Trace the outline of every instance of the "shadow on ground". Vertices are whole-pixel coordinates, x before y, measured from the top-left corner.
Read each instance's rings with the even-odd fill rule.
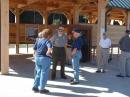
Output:
[[[112,96],[94,96],[100,94],[104,94],[112,95],[113,93],[117,93],[120,95],[125,95],[119,97],[130,97],[130,91],[129,93],[130,86],[129,81],[130,83],[130,78],[126,78],[122,79],[123,78],[118,78],[115,76],[118,72],[117,71],[117,61],[116,56],[112,61],[107,67],[108,68],[106,73],[104,74],[97,74],[94,72],[89,72],[89,68],[94,69],[96,68],[95,65],[89,64],[85,64],[81,65],[81,76],[83,79],[79,85],[75,86],[71,86],[69,83],[71,76],[69,76],[70,72],[72,75],[72,71],[67,70],[68,79],[66,80],[60,79],[59,77],[53,82],[48,84],[47,86],[48,88],[61,89],[60,91],[56,91],[49,94],[51,96],[69,97],[114,97]],[[10,68],[16,72],[18,74],[14,74],[10,72],[10,75],[8,76],[14,76],[28,78],[34,78],[34,67],[33,56],[31,55],[11,55],[10,58]],[[62,91],[63,89],[67,91],[70,91],[74,93],[72,94],[70,94]],[[63,84],[54,84],[58,82],[60,82]],[[71,66],[66,66],[69,68],[71,68]],[[56,72],[59,74],[60,72],[61,71]],[[85,95],[80,95],[83,94]],[[60,92],[61,91],[63,92]]]
[[[9,62],[10,61],[9,65],[10,63],[10,68],[13,70],[11,70],[9,75],[12,76],[25,77],[30,78],[34,78],[34,69],[35,65],[33,64],[36,64],[32,61],[33,59],[33,55],[24,55],[20,54],[22,55],[10,55],[9,59],[10,58]],[[17,73],[14,73],[15,72]]]

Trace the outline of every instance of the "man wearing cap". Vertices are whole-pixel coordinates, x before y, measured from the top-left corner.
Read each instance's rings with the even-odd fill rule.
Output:
[[[72,54],[71,52],[72,58],[72,65],[74,72],[74,79],[70,81],[72,82],[69,84],[74,85],[79,83],[79,69],[80,63],[79,65],[82,54],[81,53],[81,48],[83,44],[80,31],[79,29],[75,29],[71,32],[73,32],[74,41],[72,45]]]
[[[97,69],[96,73],[105,73],[106,65],[108,64],[109,54],[109,49],[111,46],[111,39],[108,38],[106,34],[107,33],[103,33],[103,35],[100,40],[99,45],[101,50],[99,58],[98,67],[98,71]]]
[[[56,69],[58,62],[60,62],[61,68],[61,78],[66,79],[68,78],[65,76],[65,69],[64,71],[65,67],[66,59],[66,55],[65,48],[67,44],[67,37],[64,32],[64,27],[60,26],[57,31],[57,34],[56,32],[52,39],[53,47],[53,64],[51,78],[53,80],[55,80],[56,76]]]
[[[119,44],[121,52],[120,58],[119,63],[120,61],[119,66],[119,68],[120,74],[116,76],[119,77],[130,77],[130,72],[129,74],[130,70],[127,69],[130,67],[130,63],[128,62],[130,59],[130,30],[126,30],[126,35],[120,39]]]

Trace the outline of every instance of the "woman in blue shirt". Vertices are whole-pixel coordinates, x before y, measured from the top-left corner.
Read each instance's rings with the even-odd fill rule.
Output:
[[[35,53],[35,67],[36,73],[34,81],[34,84],[32,90],[35,92],[44,93],[48,93],[49,91],[50,90],[46,90],[45,87],[46,84],[48,79],[48,74],[50,69],[51,61],[52,45],[49,39],[51,38],[53,34],[51,30],[49,29],[44,29],[40,34],[39,33],[40,37],[36,42],[33,49],[34,49]]]
[[[74,85],[79,83],[79,66],[81,65],[79,65],[82,54],[81,53],[81,48],[83,44],[81,36],[80,30],[76,29],[71,32],[73,32],[73,36],[75,39],[72,46],[72,54],[71,52],[72,58],[72,65],[74,72],[74,79],[70,81],[72,82],[69,84]]]

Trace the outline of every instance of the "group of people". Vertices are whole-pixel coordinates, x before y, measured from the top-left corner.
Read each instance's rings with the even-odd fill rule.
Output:
[[[61,68],[61,72],[60,72],[62,80],[63,79],[67,79],[66,75],[65,74],[66,55],[67,35],[64,32],[64,27],[60,26],[57,30],[57,32],[53,34],[53,31],[50,29],[45,29],[39,33],[39,37],[36,41],[35,46],[34,44],[35,58],[35,75],[34,84],[32,89],[34,92],[47,93],[50,91],[48,90],[46,90],[45,87],[46,84],[48,79],[49,69],[50,71],[51,60],[52,58],[52,62],[53,66],[52,65],[51,79],[54,80],[56,79],[56,68],[58,63],[60,63]],[[81,36],[81,33],[79,29],[73,29],[72,31],[73,37],[74,39],[72,44],[70,45],[71,49],[71,58],[72,64],[71,62],[74,72],[74,76],[73,80],[71,80],[70,84],[73,85],[78,84],[79,82],[79,65],[82,54],[81,53],[81,49],[83,44]]]
[[[130,77],[130,30],[126,30],[125,33],[125,34],[119,41],[119,47],[121,51],[121,54],[117,63],[118,63],[119,69],[119,74],[115,76],[119,77],[123,77],[122,78],[126,77]],[[112,43],[110,38],[108,38],[106,33],[103,33],[99,43],[100,49],[101,49],[98,58],[99,56],[99,61],[96,63],[98,63],[97,66],[98,68],[96,72],[99,73],[105,73],[106,71],[106,65],[108,64],[109,56],[110,58],[109,49],[110,48]]]
[[[52,60],[52,65],[51,80],[55,80],[56,78],[56,72],[57,64],[60,63],[61,69],[61,70],[60,74],[62,79],[67,79],[66,75],[65,74],[66,54],[66,48],[68,41],[67,36],[64,32],[64,27],[60,26],[57,30],[57,32],[55,33],[50,29],[45,29],[39,33],[39,37],[36,41],[35,46],[34,44],[35,58],[35,70],[36,72],[33,86],[32,90],[35,92],[43,93],[47,93],[50,91],[44,88],[47,82],[48,78],[49,70],[50,70],[51,62]],[[71,39],[68,43],[72,45],[68,45],[71,51],[69,52],[71,53],[70,55],[72,67],[74,71],[74,77],[70,82],[71,85],[75,85],[79,83],[79,74],[80,60],[82,56],[81,49],[83,45],[83,41],[81,35],[81,30],[76,28],[72,30],[72,34],[74,39],[73,42]],[[126,62],[130,59],[130,30],[126,30],[126,36],[125,36],[120,40],[119,44],[122,51],[121,57],[120,61],[121,61],[119,66],[120,68],[120,74],[116,76],[118,77],[124,77],[129,76],[126,69],[126,65],[129,64],[130,66],[130,63]],[[103,33],[101,38],[99,44],[101,50],[98,63],[98,68],[96,72],[97,73],[105,73],[106,71],[106,66],[108,63],[109,53],[109,49],[111,46],[111,39],[107,37],[106,33]]]

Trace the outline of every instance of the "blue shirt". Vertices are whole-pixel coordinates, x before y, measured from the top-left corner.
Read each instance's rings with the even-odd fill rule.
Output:
[[[72,45],[72,50],[75,48],[77,48],[77,50],[81,50],[81,49],[83,45],[83,41],[81,37],[79,37],[75,40],[74,41]]]
[[[36,51],[36,56],[48,56],[46,55],[48,48],[52,48],[52,44],[49,40],[45,39],[38,39],[35,44],[33,49]]]

